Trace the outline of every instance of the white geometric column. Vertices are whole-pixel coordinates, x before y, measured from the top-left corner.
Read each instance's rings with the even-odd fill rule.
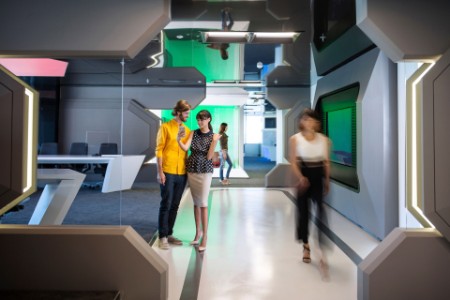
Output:
[[[61,225],[80,188],[82,183],[87,175],[68,169],[37,169],[37,179],[49,181],[46,185],[39,199],[28,225]]]

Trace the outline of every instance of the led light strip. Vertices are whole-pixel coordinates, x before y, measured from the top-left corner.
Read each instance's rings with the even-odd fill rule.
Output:
[[[27,96],[28,108],[27,128],[26,139],[26,144],[25,149],[27,149],[26,158],[26,185],[23,190],[24,193],[30,189],[32,185],[32,173],[33,171],[32,167],[33,158],[32,160],[33,150],[33,145],[32,147],[33,139],[33,126],[34,122],[33,115],[34,100],[34,96],[33,92],[28,89],[25,89],[25,95]]]
[[[408,131],[407,164],[407,194],[406,205],[409,212],[418,220],[420,224],[426,228],[434,228],[433,224],[427,219],[423,212],[422,207],[419,203],[422,203],[422,159],[419,154],[419,147],[421,147],[421,139],[422,139],[420,127],[421,115],[419,115],[419,107],[423,100],[418,95],[418,85],[422,79],[434,65],[434,63],[424,63],[407,81],[407,97],[409,106],[407,118],[409,115],[408,126]]]
[[[209,32],[201,32],[202,43],[292,43],[300,36],[301,32],[255,32],[233,31],[213,31]]]
[[[162,55],[164,51],[164,34],[162,30],[160,33],[160,51],[156,53],[155,54],[150,56],[154,61],[154,62],[146,67],[147,69],[152,68],[158,64],[161,61],[157,58]]]

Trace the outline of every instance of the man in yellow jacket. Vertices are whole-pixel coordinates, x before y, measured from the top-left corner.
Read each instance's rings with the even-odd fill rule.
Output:
[[[188,138],[190,130],[185,124],[190,114],[191,107],[186,100],[179,100],[176,104],[172,111],[173,119],[161,125],[157,136],[156,151],[158,180],[160,184],[161,198],[159,213],[159,247],[165,250],[169,249],[169,244],[182,245],[182,241],[173,236],[173,229],[180,201],[186,186],[187,178],[185,164],[187,153],[180,148],[177,141],[177,137],[180,133],[184,140]]]

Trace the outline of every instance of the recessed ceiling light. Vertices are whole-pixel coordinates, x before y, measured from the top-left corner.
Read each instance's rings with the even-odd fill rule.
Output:
[[[178,39],[183,39],[184,37],[184,36],[180,34],[175,37]]]

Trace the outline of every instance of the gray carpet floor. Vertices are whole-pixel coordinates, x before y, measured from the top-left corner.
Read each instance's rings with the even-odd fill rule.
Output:
[[[131,190],[109,193],[103,193],[98,189],[93,189],[86,187],[81,188],[68,212],[63,224],[68,225],[131,225],[146,241],[150,241],[152,237],[157,230],[158,214],[160,198],[160,194],[159,185],[155,182],[146,183],[140,182],[136,182]],[[275,166],[275,163],[259,157],[246,157],[244,160],[244,168],[250,178],[240,179],[230,179],[231,185],[228,187],[264,187],[265,182],[264,175]],[[28,199],[22,203],[24,208],[20,211],[7,213],[1,217],[0,222],[3,224],[28,224],[38,200],[43,190],[40,189]],[[218,179],[213,179],[212,187],[223,187]]]

